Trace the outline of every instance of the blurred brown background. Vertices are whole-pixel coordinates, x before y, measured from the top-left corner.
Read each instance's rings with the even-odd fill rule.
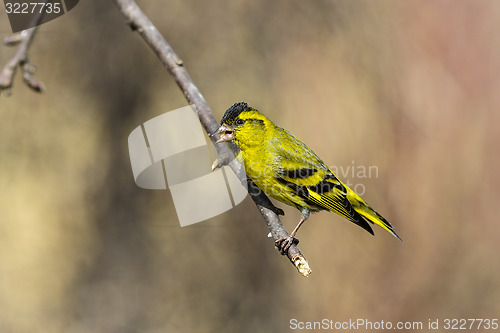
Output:
[[[275,251],[262,218],[249,198],[236,208],[206,222],[180,228],[169,191],[142,190],[134,184],[128,155],[127,136],[135,127],[159,114],[187,105],[178,87],[139,36],[131,31],[113,3],[82,1],[73,11],[41,27],[30,52],[30,60],[39,67],[35,75],[48,87],[42,96],[29,91],[17,76],[12,97],[0,97],[0,332],[285,332],[292,317],[300,321],[366,319],[373,321],[422,321],[425,328],[429,318],[500,318],[499,207],[500,75],[500,2],[493,0],[356,1],[296,0],[257,1],[145,0],[137,2],[177,51],[219,120],[227,106],[244,99],[304,141],[330,166],[377,166],[378,178],[341,177],[366,187],[363,197],[395,225],[404,242],[398,241],[378,227],[375,238],[333,213],[314,214],[299,233],[300,247],[314,270],[310,278],[302,278],[291,264]],[[287,207],[284,222],[290,231],[299,219],[298,211]],[[13,56],[15,49],[1,46],[1,67]],[[5,14],[0,20],[2,38],[10,34]]]

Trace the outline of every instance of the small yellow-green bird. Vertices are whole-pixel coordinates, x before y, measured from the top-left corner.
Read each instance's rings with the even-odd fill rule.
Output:
[[[293,242],[299,242],[294,238],[300,226],[308,219],[310,212],[317,212],[323,210],[333,211],[361,227],[373,235],[373,231],[367,221],[380,226],[397,238],[401,240],[389,222],[366,203],[352,190],[340,181],[318,156],[300,140],[286,130],[276,125],[261,113],[244,102],[234,104],[227,109],[221,121],[221,125],[218,131],[220,138],[217,142],[232,142],[239,148],[240,152],[238,159],[243,162],[247,176],[262,190],[270,196],[282,202],[295,207],[301,211],[301,219],[288,238],[279,240],[280,252],[285,253]]]

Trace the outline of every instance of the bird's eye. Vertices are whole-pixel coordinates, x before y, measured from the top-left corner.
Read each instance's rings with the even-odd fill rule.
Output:
[[[246,122],[242,119],[238,118],[237,120],[236,118],[235,124],[239,126],[244,124]]]

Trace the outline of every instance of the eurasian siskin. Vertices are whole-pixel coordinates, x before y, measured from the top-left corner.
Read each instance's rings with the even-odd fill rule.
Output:
[[[301,219],[288,238],[280,240],[281,250],[283,254],[295,240],[294,236],[300,227],[308,218],[311,212],[326,210],[335,212],[361,227],[373,235],[373,231],[367,221],[378,225],[399,239],[391,224],[360,198],[357,194],[338,179],[318,156],[302,142],[286,130],[276,125],[261,113],[244,102],[234,104],[227,109],[221,121],[221,126],[218,131],[221,138],[216,142],[232,142],[241,150],[238,159],[243,162],[247,176],[262,190],[270,196],[282,202],[295,207],[301,211]]]

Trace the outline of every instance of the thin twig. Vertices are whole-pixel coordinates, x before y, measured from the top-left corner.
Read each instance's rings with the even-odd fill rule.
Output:
[[[150,20],[141,10],[135,2],[131,0],[114,0],[122,13],[126,18],[131,28],[139,33],[139,34],[151,48],[176,81],[183,92],[189,104],[193,105],[202,125],[214,143],[218,139],[218,135],[214,135],[219,126],[210,108],[188,73],[182,61]],[[273,238],[275,242],[288,236],[288,233],[281,222],[277,213],[280,210],[274,207],[266,195],[261,191],[250,190],[249,192],[267,224]],[[302,275],[306,276],[311,273],[308,263],[294,243],[285,254],[296,267]],[[219,165],[227,164],[230,161],[232,154],[227,144],[216,144],[216,148],[219,156],[218,161]],[[230,166],[240,179],[246,179],[243,168],[239,163],[229,163]],[[249,189],[258,189],[250,180],[249,182]]]
[[[4,67],[0,74],[0,92],[4,91],[10,96],[16,71],[18,66],[21,68],[24,83],[26,84],[32,89],[37,92],[44,92],[44,87],[42,82],[38,81],[33,75],[35,71],[35,66],[30,63],[28,57],[28,51],[34,36],[38,28],[37,24],[35,27],[18,32],[5,38],[3,43],[8,46],[14,46],[20,44],[14,56]],[[41,19],[41,15],[35,18],[37,23]]]

